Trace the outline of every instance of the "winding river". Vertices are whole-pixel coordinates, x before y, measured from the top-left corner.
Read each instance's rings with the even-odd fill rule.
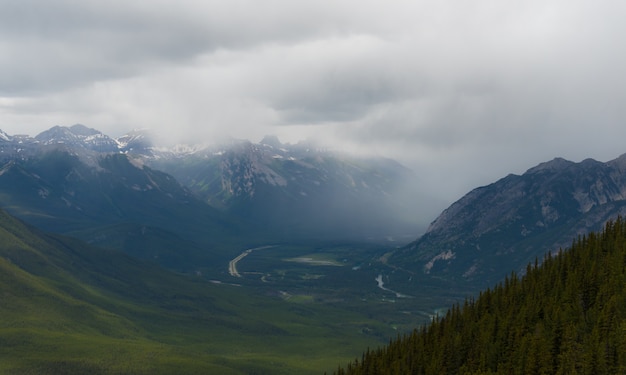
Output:
[[[385,291],[395,294],[397,298],[410,298],[412,297],[392,290],[385,287],[382,274],[379,274],[375,279],[378,285],[378,288]]]

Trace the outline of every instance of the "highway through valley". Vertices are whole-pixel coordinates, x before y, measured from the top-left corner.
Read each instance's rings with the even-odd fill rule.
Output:
[[[229,274],[234,277],[238,277],[240,278],[242,277],[240,273],[238,272],[237,267],[237,263],[254,251],[266,249],[271,248],[276,246],[274,245],[267,245],[269,246],[265,246],[254,248],[248,249],[246,250],[236,257],[229,262]]]

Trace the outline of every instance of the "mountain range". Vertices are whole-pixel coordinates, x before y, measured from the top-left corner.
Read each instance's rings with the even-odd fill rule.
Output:
[[[132,221],[150,219],[147,224],[161,226],[166,222],[155,220],[163,216],[172,217],[172,213],[162,211],[158,213],[141,211],[141,218],[122,212],[130,205],[111,201],[113,206],[94,211],[98,199],[88,198],[89,202],[78,202],[73,184],[95,182],[81,190],[92,192],[113,188],[141,206],[142,202],[136,194],[153,195],[155,200],[167,202],[166,194],[175,202],[185,202],[188,207],[212,212],[209,216],[219,216],[243,223],[252,231],[270,233],[273,238],[385,238],[415,235],[418,230],[412,221],[398,217],[396,208],[402,205],[398,190],[413,176],[412,172],[393,160],[382,158],[359,158],[325,150],[308,143],[281,144],[276,137],[267,137],[258,144],[236,140],[220,145],[179,145],[167,148],[155,145],[149,132],[138,130],[114,139],[81,124],[68,127],[56,126],[34,137],[1,135],[0,140],[0,159],[3,171],[21,174],[21,179],[31,176],[29,188],[14,192],[23,195],[30,191],[29,199],[34,199],[32,192],[36,191],[40,198],[51,201],[56,198],[57,209],[71,211],[70,207],[101,218],[113,215]],[[15,205],[8,205],[8,210],[28,221],[26,212],[11,211],[12,206],[24,207],[25,196]],[[42,213],[33,208],[30,220],[41,226]],[[94,181],[104,178],[108,183]],[[102,192],[108,197],[113,196],[108,192]]]
[[[223,261],[244,245],[273,241],[398,238],[409,243],[413,223],[395,215],[403,197],[397,194],[399,187],[414,175],[395,161],[383,158],[359,158],[326,150],[309,143],[283,144],[275,137],[268,136],[258,143],[232,139],[228,144],[161,147],[155,144],[149,132],[137,130],[115,139],[82,125],[68,127],[56,126],[34,137],[9,135],[0,131],[0,202],[7,211],[45,230],[73,235],[94,244],[118,248],[135,255],[156,260],[166,266],[189,271],[195,266]],[[491,184],[473,190],[446,209],[419,238],[385,257],[386,264],[427,277],[486,286],[500,280],[511,270],[518,270],[547,252],[566,247],[579,235],[600,228],[604,222],[624,212],[626,192],[626,155],[605,163],[590,159],[577,163],[558,158],[531,168],[522,175],[509,175]]]
[[[229,241],[243,230],[235,219],[203,203],[171,176],[144,166],[122,153],[110,151],[118,144],[107,137],[79,125],[71,128],[56,127],[33,138],[24,137],[10,138],[0,142],[2,151],[0,171],[0,202],[3,208],[12,214],[46,231],[68,234],[102,246],[119,248],[133,254],[152,259],[167,267],[189,271],[192,264],[210,265],[227,253]],[[163,237],[177,240],[169,242],[162,241]]]
[[[137,130],[115,139],[81,124],[68,127],[56,126],[33,137],[0,133],[0,205],[10,213],[44,230],[74,236],[95,245],[119,249],[138,257],[155,261],[165,267],[185,272],[200,273],[221,269],[234,253],[245,246],[272,241],[291,241],[301,239],[373,239],[379,241],[416,231],[410,222],[396,219],[388,203],[399,202],[393,191],[412,173],[394,161],[382,158],[360,159],[313,148],[309,145],[283,145],[275,138],[268,137],[259,144],[233,140],[229,144],[217,146],[200,145],[165,147],[155,145],[149,132]]]
[[[256,143],[235,140],[223,145],[158,146],[147,131],[134,131],[115,139],[82,125],[56,126],[36,136],[0,134],[0,274],[2,323],[0,330],[0,372],[21,373],[135,372],[161,355],[162,373],[172,373],[176,363],[184,363],[188,370],[239,373],[274,370],[281,352],[312,347],[328,356],[343,344],[337,332],[371,344],[371,335],[396,329],[399,321],[421,322],[437,304],[460,298],[501,281],[513,271],[524,276],[528,263],[541,263],[545,255],[570,246],[575,239],[626,212],[626,155],[605,163],[589,159],[578,163],[558,158],[475,189],[448,207],[418,239],[411,221],[396,214],[403,199],[399,187],[415,176],[409,170],[390,159],[356,157],[329,151],[309,143],[283,144],[273,136]],[[230,358],[228,352],[237,349],[245,337],[245,352]],[[277,372],[290,373],[299,368],[292,354],[295,362]],[[264,337],[272,337],[272,350],[262,350]],[[388,238],[409,238],[399,247]],[[229,272],[245,257],[240,272]],[[356,240],[368,240],[370,247],[354,244]],[[206,364],[197,360],[216,352]],[[323,346],[326,337],[332,337],[333,346]],[[248,355],[256,362],[237,362]],[[71,353],[82,347],[84,356]]]
[[[309,143],[283,144],[275,137],[266,137],[258,144],[247,141],[232,141],[230,145],[164,156],[152,150],[152,157],[145,158],[147,165],[169,173],[209,204],[237,217],[246,219],[281,238],[296,238],[300,237],[317,238],[408,238],[416,235],[416,225],[397,214],[402,198],[398,191],[413,177],[412,172],[393,160],[379,157],[356,157],[325,150]]]
[[[442,278],[459,282],[475,282],[483,288],[502,280],[511,271],[523,272],[525,265],[542,259],[547,252],[555,253],[570,246],[577,237],[593,230],[599,230],[609,220],[626,213],[626,154],[606,163],[588,159],[577,163],[558,158],[535,166],[521,175],[509,175],[491,184],[474,189],[454,203],[433,221],[424,235],[396,252],[388,259],[389,263],[434,278]]]

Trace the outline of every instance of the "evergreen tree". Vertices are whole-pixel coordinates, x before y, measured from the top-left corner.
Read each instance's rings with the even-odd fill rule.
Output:
[[[569,250],[547,255],[540,264],[539,259],[528,265],[523,276],[512,274],[494,288],[481,292],[478,298],[466,300],[462,306],[456,304],[442,317],[437,316],[432,322],[390,342],[388,346],[364,353],[361,359],[337,370],[336,375],[375,374],[464,374],[468,375],[509,374],[626,374],[626,223],[621,217],[606,224],[602,232],[579,237]]]

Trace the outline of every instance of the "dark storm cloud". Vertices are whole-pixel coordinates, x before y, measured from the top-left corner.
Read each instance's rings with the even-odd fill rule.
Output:
[[[308,46],[309,63],[312,67],[276,80],[279,90],[266,96],[271,100],[270,104],[278,111],[285,124],[312,124],[330,122],[348,122],[361,119],[376,106],[385,103],[401,100],[417,90],[414,86],[408,85],[402,71],[389,66],[384,56],[388,53],[386,41],[368,36],[353,36],[348,38],[312,43]],[[326,51],[329,55],[314,56],[322,51]],[[280,81],[289,82],[287,86]]]
[[[221,1],[78,1],[66,0],[52,1],[32,0],[10,1],[4,1],[0,19],[0,31],[3,54],[0,67],[13,73],[1,76],[0,87],[4,94],[61,89],[93,81],[128,77],[140,74],[154,65],[182,63],[201,54],[213,52],[217,49],[244,49],[263,43],[292,42],[301,38],[312,38],[319,34],[340,32],[343,27],[350,27],[349,17],[341,13],[335,15],[321,7],[304,3],[300,5],[277,1],[264,2],[262,8],[254,1],[225,2]]]
[[[579,160],[590,157],[605,161],[625,152],[626,84],[626,2],[605,0],[460,1],[456,0],[408,1],[230,1],[170,0],[136,1],[4,0],[0,18],[0,128],[10,133],[35,133],[55,125],[80,122],[117,136],[130,128],[151,127],[173,139],[200,139],[228,135],[256,140],[272,132],[288,142],[312,136],[341,149],[382,154],[399,158],[423,176],[421,189],[450,201],[477,185],[488,183],[511,172],[520,173],[537,163],[558,156]]]
[[[164,10],[154,13],[149,7],[133,9],[133,3],[76,1],[25,1],[10,1],[0,14],[0,27],[4,56],[0,66],[13,74],[3,75],[0,85],[4,94],[53,91],[102,80],[130,77],[150,68],[151,64],[166,64],[190,58],[215,44],[200,25],[185,22],[174,13],[169,14]]]

